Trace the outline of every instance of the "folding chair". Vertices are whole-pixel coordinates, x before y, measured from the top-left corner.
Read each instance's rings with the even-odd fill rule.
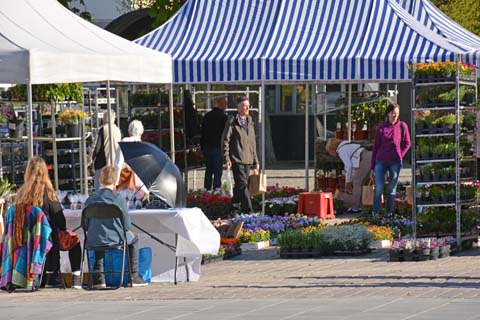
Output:
[[[110,259],[110,263],[111,269],[109,273],[104,269],[104,274],[110,274],[121,273],[119,284],[115,287],[101,288],[104,289],[117,289],[121,287],[124,281],[125,267],[124,268],[125,257],[127,257],[128,276],[129,286],[132,287],[131,271],[130,258],[128,248],[126,230],[122,211],[118,206],[111,204],[94,204],[86,207],[82,210],[81,225],[84,231],[84,242],[83,247],[80,278],[83,279],[85,254],[87,254],[89,272],[88,289],[93,289],[92,278],[93,280],[93,272],[88,253],[90,251],[104,251],[110,249],[122,250],[122,263],[121,272],[115,271],[113,269],[113,264]],[[90,219],[94,219],[113,220],[118,219],[123,229],[123,240],[121,239],[119,243],[113,243],[110,245],[102,245],[100,246],[88,245],[88,239],[99,235],[92,234],[88,231]]]

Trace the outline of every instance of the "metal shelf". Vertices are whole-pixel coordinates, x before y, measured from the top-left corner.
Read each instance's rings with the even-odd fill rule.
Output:
[[[439,203],[421,204],[416,204],[417,207],[445,207],[454,206],[457,204],[453,202],[454,203]]]
[[[416,111],[428,110],[433,111],[430,116],[434,118],[441,115],[434,111],[447,111],[454,114],[459,125],[450,131],[433,133],[435,129],[426,129],[413,127],[414,136],[412,140],[412,147],[414,158],[412,162],[412,172],[415,183],[412,187],[412,194],[416,195],[420,187],[426,190],[447,189],[450,197],[442,203],[417,203],[420,199],[415,199],[415,206],[412,213],[413,223],[413,236],[417,237],[417,213],[420,208],[451,207],[456,211],[455,220],[456,228],[455,233],[458,242],[461,236],[460,227],[460,216],[465,208],[476,203],[476,199],[462,200],[461,188],[465,183],[474,182],[473,178],[477,166],[470,163],[478,160],[467,152],[467,156],[461,156],[462,150],[461,137],[473,137],[472,142],[475,147],[476,139],[475,130],[467,129],[473,126],[462,127],[461,116],[475,111],[478,100],[476,93],[464,100],[418,103],[416,98],[417,90],[429,94],[421,88],[435,87],[435,95],[444,92],[455,90],[458,96],[460,86],[467,90],[478,87],[475,77],[456,76],[442,79],[413,79],[412,83],[411,110],[411,119],[415,119]],[[455,146],[455,155],[442,159],[418,159],[418,153],[416,152],[417,138],[434,138],[436,137],[447,137]],[[453,165],[456,173],[453,179],[441,181],[418,181],[420,176],[415,174],[424,164],[437,164],[438,168]],[[460,170],[464,167],[469,167],[474,166],[473,171],[465,171],[463,178]],[[424,144],[432,140],[423,140]],[[434,95],[431,100],[436,100]]]
[[[437,163],[454,162],[455,162],[455,159],[453,158],[448,158],[444,159],[432,159],[416,160],[416,163],[419,164]]]
[[[416,137],[440,137],[451,136],[455,136],[455,133],[436,133],[434,134],[417,134]]]
[[[445,181],[424,181],[415,183],[419,186],[432,185],[452,184],[454,184],[457,182],[453,180],[447,180]]]

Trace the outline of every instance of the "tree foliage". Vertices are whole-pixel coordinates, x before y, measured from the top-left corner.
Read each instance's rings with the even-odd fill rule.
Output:
[[[75,7],[71,6],[70,5],[73,0],[58,0],[58,2],[71,11],[78,15],[84,19],[88,21],[91,21],[92,15],[91,17],[91,13],[85,10],[83,11]],[[85,8],[85,4],[83,0],[78,0],[79,4],[84,6]]]
[[[468,30],[475,34],[480,36],[480,1],[476,0],[431,0],[444,13],[463,27]]]
[[[151,27],[156,28],[166,22],[169,18],[175,14],[178,10],[187,0],[155,0],[152,6],[149,11],[149,15],[154,19],[154,21]]]

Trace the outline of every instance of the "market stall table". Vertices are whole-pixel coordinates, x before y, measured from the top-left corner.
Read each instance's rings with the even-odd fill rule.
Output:
[[[176,281],[198,281],[200,274],[200,267],[202,254],[217,254],[220,242],[220,235],[208,219],[199,208],[182,208],[178,209],[142,209],[129,211],[132,222],[132,231],[139,236],[139,247],[152,247],[152,282],[173,282],[175,278],[175,265],[178,260],[178,269],[176,273]],[[80,226],[81,210],[64,210],[68,229],[72,230]],[[67,252],[62,252],[62,272],[70,272]],[[79,229],[77,233],[83,246],[83,230]],[[168,245],[163,245],[151,237],[151,235]],[[174,251],[170,250],[167,246],[173,246]],[[142,229],[136,228],[133,224]]]

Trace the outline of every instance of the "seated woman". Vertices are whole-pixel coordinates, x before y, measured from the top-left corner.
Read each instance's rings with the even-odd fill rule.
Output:
[[[46,277],[44,277],[45,287],[56,287],[63,286],[63,281],[59,278],[60,264],[60,255],[59,230],[66,230],[66,222],[62,207],[58,200],[49,177],[47,167],[45,161],[39,157],[34,157],[29,160],[24,175],[24,185],[18,190],[15,203],[15,208],[19,210],[28,205],[36,206],[41,208],[45,214],[52,229],[51,238],[53,246],[47,255],[45,268],[46,272]],[[81,247],[79,242],[69,250],[69,256],[73,279],[73,287],[77,289],[81,289],[80,269],[81,257]]]
[[[372,155],[372,152],[367,150],[358,143],[353,143],[348,141],[332,138],[327,141],[326,150],[331,156],[337,156],[342,160],[346,174],[345,173],[346,190],[348,191],[352,190],[352,184],[353,186],[353,192],[354,204],[353,208],[348,208],[347,213],[360,213],[362,210],[361,206],[362,194],[362,187],[366,181],[369,175]]]
[[[117,189],[129,189],[133,190],[143,196],[137,198],[142,198],[149,193],[143,182],[139,178],[130,168],[124,161],[124,158],[120,148],[117,149],[115,164],[114,167],[118,170],[117,185]],[[130,122],[128,129],[129,137],[122,138],[122,142],[140,142],[144,129],[142,122],[138,120],[134,120]]]

